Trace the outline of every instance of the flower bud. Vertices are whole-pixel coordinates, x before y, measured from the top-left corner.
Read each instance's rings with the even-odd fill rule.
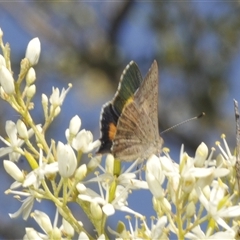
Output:
[[[44,113],[44,116],[46,120],[48,116],[48,97],[44,94],[42,94],[42,100],[41,101]]]
[[[90,205],[90,210],[93,218],[97,220],[103,219],[102,218],[102,210],[98,203],[96,202],[91,202]]]
[[[0,54],[0,66],[2,66],[6,67],[6,62],[3,56]]]
[[[36,75],[35,70],[31,67],[28,71],[26,76],[26,80],[27,86],[29,86],[34,83],[36,79]]]
[[[23,182],[24,178],[24,176],[22,172],[18,167],[16,164],[11,161],[7,160],[4,160],[3,163],[5,169],[7,173],[17,181],[19,182]]]
[[[62,225],[64,233],[66,233],[68,236],[73,237],[74,233],[74,229],[70,223],[63,218],[62,221]]]
[[[19,136],[23,139],[28,139],[28,132],[26,126],[23,121],[19,119],[20,120],[18,120],[16,125]]]
[[[195,181],[196,181],[195,177],[191,174],[188,174],[188,173],[183,177],[182,178],[182,188],[184,192],[189,193],[191,192],[195,185]]]
[[[81,118],[80,120],[79,116],[75,115],[71,120],[69,126],[69,130],[70,134],[75,135],[77,134],[80,128],[81,124]]]
[[[75,174],[75,179],[76,177],[78,181],[80,181],[86,177],[87,172],[87,168],[86,164],[81,165],[76,171]]]
[[[82,231],[83,232],[80,232],[78,239],[79,240],[89,240],[89,239],[86,233]]]
[[[195,160],[194,158],[195,162],[195,167],[203,167],[204,165],[204,163],[208,155],[208,149],[205,143],[202,142],[198,147],[195,154]]]
[[[42,94],[42,104],[43,106],[47,106],[48,104],[48,97],[44,94]]]
[[[91,171],[95,170],[99,165],[101,163],[101,159],[102,159],[101,155],[97,156],[96,156],[92,158],[91,159],[87,165],[88,170]]]
[[[26,94],[29,99],[30,99],[35,95],[36,91],[36,85],[34,84],[30,86],[27,88],[27,90]]]
[[[28,44],[26,51],[25,57],[28,59],[31,65],[32,66],[37,64],[38,62],[41,50],[41,45],[39,39],[40,38],[33,38]]]
[[[3,36],[3,32],[1,28],[0,29],[0,38],[4,37]]]
[[[106,162],[105,166],[106,172],[112,174],[113,176],[114,168],[114,156],[112,154],[108,154],[106,158]]]
[[[192,201],[187,205],[186,212],[187,217],[189,217],[189,218],[194,216],[195,212],[196,212],[196,208],[194,202]]]
[[[77,189],[80,194],[84,194],[85,193],[87,189],[85,185],[81,183],[78,183],[76,186]]]
[[[76,170],[77,164],[77,160],[75,154],[73,150],[70,145],[64,145],[62,142],[58,142],[57,149],[57,157],[59,168],[59,173],[62,177],[67,178],[73,175],[74,171]]]
[[[165,209],[167,209],[170,214],[171,211],[171,205],[167,199],[165,198],[163,198],[162,203],[164,205]]]
[[[1,67],[0,65],[0,83],[2,87],[5,92],[5,93],[9,94],[13,94],[15,91],[14,80],[11,73],[10,72],[6,67],[2,65]]]

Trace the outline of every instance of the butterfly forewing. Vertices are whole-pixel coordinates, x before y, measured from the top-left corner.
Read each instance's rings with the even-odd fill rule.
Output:
[[[153,64],[151,66],[141,86],[138,90],[135,95],[135,100],[137,104],[145,110],[145,111],[149,116],[155,129],[156,134],[159,135],[158,128],[158,69],[157,62],[154,60]]]
[[[113,108],[116,112],[118,116],[120,116],[124,107],[131,98],[133,98],[134,94],[141,84],[143,80],[139,69],[136,63],[132,61],[131,61],[124,70],[119,83],[118,89],[112,101]]]

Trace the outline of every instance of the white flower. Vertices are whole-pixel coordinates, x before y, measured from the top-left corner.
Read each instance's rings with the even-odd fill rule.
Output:
[[[182,181],[182,188],[185,192],[190,193],[196,186],[200,186],[202,188],[207,185],[211,184],[214,178],[225,176],[229,173],[229,170],[222,168],[216,168],[215,166],[211,167],[209,167],[205,164],[207,166],[203,167],[203,166],[203,163],[199,164],[202,160],[199,159],[205,159],[206,161],[207,152],[207,148],[204,143],[201,143],[196,152],[196,159],[194,158],[189,157],[186,153],[183,152],[183,147],[181,151],[180,172],[180,177]],[[199,163],[198,164],[202,166],[202,167],[195,167],[196,163],[197,162]],[[212,162],[210,160],[209,158],[208,162]]]
[[[12,218],[16,218],[20,216],[22,214],[24,220],[27,220],[31,212],[34,202],[34,200],[35,200],[33,196],[32,196],[28,193],[23,193],[19,192],[17,193],[22,195],[29,196],[23,201],[22,201],[23,203],[19,209],[14,213],[8,215]],[[15,193],[15,191],[11,191],[11,193]]]
[[[72,141],[72,146],[75,150],[79,151],[83,151],[81,152],[86,153],[92,151],[92,150],[100,145],[100,142],[98,140],[94,142],[93,141],[93,136],[91,132],[84,129],[80,131]]]
[[[231,240],[235,239],[235,232],[232,230],[223,231],[219,231],[211,235],[210,236],[208,230],[206,234],[204,233],[199,225],[196,226],[196,227],[192,229],[192,231],[187,233],[185,236],[185,238],[192,240],[196,240],[205,239],[205,240],[212,239],[229,239],[227,240],[233,239]]]
[[[228,187],[224,184],[219,181],[214,180],[212,184],[212,188],[211,190],[209,199],[207,199],[202,190],[199,188],[196,189],[198,196],[199,194],[199,199],[202,204],[205,208],[209,215],[221,226],[227,230],[231,229],[228,224],[224,221],[224,218],[228,218],[240,216],[240,206],[233,206],[229,207],[222,203],[221,201],[223,200]]]
[[[59,169],[59,173],[62,177],[66,178],[71,177],[76,169],[77,165],[77,160],[74,152],[70,145],[66,144],[65,146],[62,142],[58,142],[57,147],[57,157]]]
[[[23,156],[25,154],[21,148],[21,147],[24,143],[24,140],[23,140],[18,137],[18,133],[19,134],[15,123],[11,121],[6,121],[6,125],[5,128],[8,138],[9,138],[8,141],[4,139],[4,138],[0,136],[0,140],[4,142],[8,147],[6,147],[0,148],[0,157],[5,156],[3,155],[9,154],[9,160],[12,161],[18,161],[18,160],[22,153]],[[27,133],[28,133],[28,139],[31,138],[34,133],[33,129],[29,129]],[[40,128],[40,125],[36,125],[37,128]]]
[[[69,139],[69,138],[73,137],[79,132],[81,125],[81,119],[76,115],[70,120],[69,127],[65,132],[65,135],[67,139],[68,141]]]
[[[145,220],[143,220],[143,223],[145,227],[145,233],[148,237],[150,239],[161,239],[161,237],[163,233],[164,228],[167,223],[167,217],[165,216],[161,216],[163,217],[159,218],[156,224],[153,223],[153,219],[152,221],[151,228],[150,230],[147,225]]]
[[[32,66],[37,64],[38,62],[41,50],[41,45],[39,39],[40,38],[33,38],[28,44],[26,51],[25,57],[28,59],[31,65]]]
[[[59,90],[58,88],[54,88],[53,86],[52,90],[52,95],[51,95],[49,100],[52,105],[56,107],[60,106],[62,105],[65,98],[67,94],[72,86],[70,83],[69,86],[65,91],[64,87],[61,92],[61,95]]]
[[[126,188],[120,185],[117,185],[115,193],[115,197],[111,202],[111,203],[108,202],[109,198],[109,186],[106,182],[106,187],[105,196],[102,188],[100,182],[98,184],[101,195],[88,188],[87,188],[82,184],[81,183],[77,184],[77,188],[80,194],[78,195],[79,199],[92,203],[98,204],[102,207],[102,211],[108,216],[112,215],[115,213],[115,209],[133,214],[137,216],[142,217],[142,215],[127,207],[127,202],[126,200],[128,196],[128,188]]]
[[[14,80],[11,73],[9,71],[4,65],[0,65],[0,83],[5,93],[9,94],[9,95],[14,93],[15,91]]]
[[[9,159],[12,161],[18,161],[19,158],[21,154],[19,153],[23,153],[23,149],[22,151],[21,147],[24,142],[24,141],[18,138],[18,134],[16,126],[14,122],[10,121],[6,121],[6,124],[5,129],[9,140],[7,141],[3,138],[0,135],[0,139],[9,147],[0,148],[0,157],[5,155],[8,154],[9,154]],[[32,130],[28,132],[30,137],[33,133],[33,132]]]
[[[221,146],[219,142],[216,143],[216,144],[220,150],[223,157],[223,160],[227,163],[225,164],[229,167],[235,167],[236,161],[236,156],[232,155],[230,150],[225,138],[225,137],[224,133],[221,137],[222,137],[225,148],[225,151]]]
[[[43,156],[42,149],[40,149],[39,160],[39,167],[30,172],[25,178],[25,179],[23,183],[23,187],[28,187],[32,185],[36,188],[37,188],[41,185],[41,181],[44,179],[45,175],[53,174],[57,172],[58,172],[58,163],[56,162],[48,164],[45,162],[43,162]]]
[[[50,233],[52,230],[53,229],[51,221],[47,214],[41,211],[35,210],[31,215],[42,229],[45,233]]]
[[[76,151],[81,151],[84,153],[90,152],[93,149],[100,146],[100,141],[98,140],[94,142],[93,141],[93,136],[91,132],[84,129],[79,132],[81,125],[81,120],[77,115],[73,117],[70,122],[69,127],[65,132],[65,135],[68,142]]]
[[[118,184],[123,186],[127,188],[128,189],[147,189],[149,188],[147,182],[142,180],[136,179],[136,175],[137,171],[135,172],[131,172],[131,171],[138,163],[138,161],[133,162],[133,163],[127,170],[123,172],[116,178],[116,176],[113,170],[114,170],[114,158],[112,154],[108,154],[106,160],[105,169],[100,165],[100,161],[98,163],[99,157],[94,158],[94,161],[96,161],[96,164],[104,173],[94,178],[89,179],[87,182],[101,182],[102,185],[106,187],[106,182],[109,186],[113,181],[117,181]],[[92,169],[91,168],[88,163],[88,168]]]
[[[164,183],[165,176],[162,170],[161,165],[161,164],[158,157],[156,155],[152,155],[148,160],[146,164],[146,180],[148,184],[149,188],[153,195],[157,198],[162,198],[164,195],[164,191],[162,187],[163,181]]]
[[[165,233],[164,232],[164,228],[167,222],[167,217],[165,216],[159,218],[156,224],[155,225],[152,218],[151,226],[151,230],[148,226],[144,218],[140,218],[143,223],[141,227],[139,229],[138,217],[136,217],[135,229],[131,222],[129,217],[127,217],[129,226],[129,230],[127,231],[124,226],[122,226],[122,230],[121,232],[117,232],[108,227],[108,231],[112,234],[118,237],[114,239],[143,239],[141,240],[148,239],[168,239]]]
[[[52,225],[51,221],[47,214],[41,211],[35,210],[31,215],[35,220],[41,228],[45,233],[47,235],[42,235],[44,234],[40,235],[43,236],[43,239],[61,239],[61,234],[62,236],[61,230],[56,226],[58,222],[58,210],[57,210],[55,215],[54,224]],[[38,233],[39,235],[42,233]]]

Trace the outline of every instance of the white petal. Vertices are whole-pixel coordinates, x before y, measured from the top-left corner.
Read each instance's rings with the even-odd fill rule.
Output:
[[[47,214],[41,211],[35,210],[33,214],[32,215],[35,220],[45,233],[47,233],[47,234],[52,231],[53,228],[52,227],[51,221]]]
[[[105,204],[102,208],[103,212],[108,216],[110,216],[114,214],[115,213],[115,209],[114,209],[113,205],[108,203],[109,204]]]
[[[157,223],[152,230],[151,238],[154,239],[159,239],[161,236],[163,232],[163,230],[167,222],[167,218],[168,217],[164,216],[160,218]]]

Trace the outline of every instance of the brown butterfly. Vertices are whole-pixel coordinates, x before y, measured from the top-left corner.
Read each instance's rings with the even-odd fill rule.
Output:
[[[112,153],[114,157],[123,161],[132,161],[138,159],[146,159],[153,154],[159,154],[164,140],[159,136],[158,121],[158,69],[157,62],[154,61],[145,78],[143,79],[139,69],[135,62],[131,61],[124,70],[119,83],[118,89],[113,99],[105,104],[102,109],[100,123],[101,135],[100,139],[101,143],[97,153]]]

